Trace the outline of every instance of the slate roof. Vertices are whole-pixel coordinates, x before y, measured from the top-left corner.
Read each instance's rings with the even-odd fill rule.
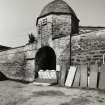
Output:
[[[53,13],[58,14],[56,13],[61,14],[70,14],[77,18],[77,17],[74,11],[73,10],[65,1],[61,0],[55,0],[51,2],[45,6],[43,10],[42,9],[40,16],[39,14],[39,18],[47,15],[52,13],[55,14]]]

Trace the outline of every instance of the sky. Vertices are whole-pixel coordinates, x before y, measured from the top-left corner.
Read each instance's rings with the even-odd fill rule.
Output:
[[[45,5],[52,1],[53,0],[0,0],[0,45],[8,46],[13,47],[21,46],[26,44],[28,41],[28,35],[29,33],[33,33],[35,36],[37,35],[36,30],[36,20],[39,15],[41,11],[44,7]],[[63,0],[66,1],[69,5],[75,12],[77,16],[80,20],[80,25],[85,26],[105,26],[105,0]]]

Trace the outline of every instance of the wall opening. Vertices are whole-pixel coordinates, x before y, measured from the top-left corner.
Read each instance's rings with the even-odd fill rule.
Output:
[[[40,70],[56,70],[56,55],[54,51],[51,47],[47,46],[43,46],[45,47],[40,48],[36,54],[35,61],[36,59],[35,64],[35,69],[36,67],[35,71],[38,72]]]

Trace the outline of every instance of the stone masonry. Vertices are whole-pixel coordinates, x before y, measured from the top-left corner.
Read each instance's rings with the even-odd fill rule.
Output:
[[[79,26],[79,20],[76,15],[72,9],[65,1],[61,0],[55,0],[45,6],[41,13],[38,17],[36,22],[37,34],[37,43],[27,44],[27,45],[15,48],[12,48],[8,50],[0,52],[0,72],[2,72],[7,78],[18,80],[31,82],[35,80],[38,68],[42,68],[42,65],[46,64],[46,62],[51,64],[53,65],[50,65],[55,67],[59,66],[62,73],[66,72],[69,68],[70,64],[75,65],[83,63],[87,64],[88,63],[94,63],[97,61],[101,64],[102,64],[104,60],[105,48],[105,27],[84,27]],[[50,51],[50,55],[48,52],[46,51]],[[55,57],[55,59],[52,58]]]

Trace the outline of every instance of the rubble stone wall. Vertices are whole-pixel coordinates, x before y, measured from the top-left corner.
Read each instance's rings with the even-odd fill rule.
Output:
[[[100,64],[104,63],[103,62],[103,56],[105,53],[105,30],[101,30],[101,31],[88,33],[76,36],[73,36],[72,39],[72,62],[76,64],[79,63],[93,63],[93,65],[96,61]]]
[[[53,15],[52,18],[52,22],[53,26],[52,29],[53,27],[52,32],[53,30],[52,35],[53,38],[64,36],[70,35],[71,31],[71,25],[72,27],[71,20],[71,16],[69,15],[59,15],[61,16],[57,15]]]
[[[21,47],[16,48],[1,52],[0,53],[0,72],[1,72],[7,77],[11,79],[13,79],[25,81],[29,81],[29,82],[34,80],[35,71],[34,67],[35,68],[34,64],[35,60],[35,54],[37,50],[36,51],[36,46],[35,44],[31,44],[29,45],[28,45]]]
[[[63,37],[62,37],[58,39],[53,40],[53,48],[56,54],[57,58],[57,63],[60,63],[58,61],[60,60],[58,60],[61,55],[64,56],[61,54],[63,54],[66,48],[70,41],[70,34],[69,36]]]

